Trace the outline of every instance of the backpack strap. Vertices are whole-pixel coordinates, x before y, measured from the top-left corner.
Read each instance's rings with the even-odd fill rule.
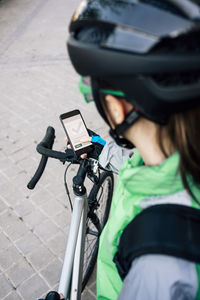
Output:
[[[130,222],[123,232],[120,239],[118,247],[118,251],[115,255],[113,260],[115,263],[122,281],[129,271],[132,262],[135,258],[145,254],[165,254],[189,260],[200,264],[200,210],[186,206],[173,204],[164,204],[162,205],[156,205],[145,209]]]

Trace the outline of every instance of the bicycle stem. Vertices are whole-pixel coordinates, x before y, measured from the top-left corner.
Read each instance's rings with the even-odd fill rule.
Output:
[[[87,173],[88,163],[89,162],[85,159],[81,161],[77,174],[73,179],[73,190],[75,195],[80,196],[84,195],[86,193],[86,189],[84,185],[84,181]]]

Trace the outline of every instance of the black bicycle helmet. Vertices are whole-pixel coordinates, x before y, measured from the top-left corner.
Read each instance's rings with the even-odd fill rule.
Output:
[[[149,119],[161,124],[166,121],[170,114],[184,110],[200,103],[200,3],[196,0],[140,0],[84,0],[74,14],[69,28],[70,36],[67,45],[70,58],[73,65],[78,73],[84,76],[89,76],[94,80],[102,79],[109,84],[124,92],[127,100],[137,107],[137,112]],[[95,43],[79,39],[80,32],[88,28],[97,28],[105,32],[104,37]],[[99,101],[96,96],[95,102]]]

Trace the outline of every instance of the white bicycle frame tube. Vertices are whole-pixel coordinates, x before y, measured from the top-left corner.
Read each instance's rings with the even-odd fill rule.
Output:
[[[68,238],[65,254],[63,266],[60,280],[59,285],[58,292],[63,294],[67,300],[69,294],[71,282],[72,282],[74,291],[77,291],[73,296],[73,300],[79,300],[81,296],[82,275],[81,273],[79,277],[79,273],[80,265],[82,257],[81,252],[84,245],[82,238],[82,236],[84,240],[84,230],[87,214],[87,196],[86,194],[82,196],[75,196],[73,209]],[[73,264],[74,266],[74,270],[72,275]],[[76,257],[75,254],[75,249],[76,251]],[[80,276],[81,278],[81,283],[80,280]],[[72,292],[71,295],[72,297]]]
[[[76,248],[74,259],[73,269],[72,276],[71,292],[70,296],[70,300],[77,300],[81,299],[82,283],[83,266],[84,258],[85,235],[86,231],[86,224],[88,207],[87,203],[87,199],[85,199],[84,204],[84,208],[83,206],[81,221],[78,234],[78,238]]]

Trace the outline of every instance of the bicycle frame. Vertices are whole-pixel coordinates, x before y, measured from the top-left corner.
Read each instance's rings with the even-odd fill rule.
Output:
[[[70,226],[68,239],[65,254],[63,266],[59,285],[58,292],[63,294],[66,300],[68,299],[73,300],[80,300],[84,280],[83,271],[85,240],[88,212],[89,211],[88,204],[87,190],[84,185],[84,183],[86,176],[94,183],[99,183],[99,169],[98,162],[92,158],[88,159],[79,160],[69,151],[68,153],[52,150],[55,137],[55,132],[54,128],[49,126],[43,139],[37,146],[37,150],[42,156],[38,167],[34,175],[27,185],[28,189],[33,189],[41,177],[44,171],[48,158],[51,157],[60,160],[63,164],[67,161],[74,164],[79,164],[79,168],[77,173],[73,180],[74,204]],[[53,297],[58,297],[58,294],[54,291],[48,293],[48,294],[52,293]],[[97,217],[97,223],[100,227],[98,218]]]
[[[87,199],[87,195],[86,193],[82,196],[77,196],[75,195],[73,211],[72,216],[67,244],[65,254],[63,266],[59,285],[58,292],[63,294],[66,299],[77,300],[81,299],[82,281],[83,261],[85,236],[86,226],[86,221],[88,208]]]

